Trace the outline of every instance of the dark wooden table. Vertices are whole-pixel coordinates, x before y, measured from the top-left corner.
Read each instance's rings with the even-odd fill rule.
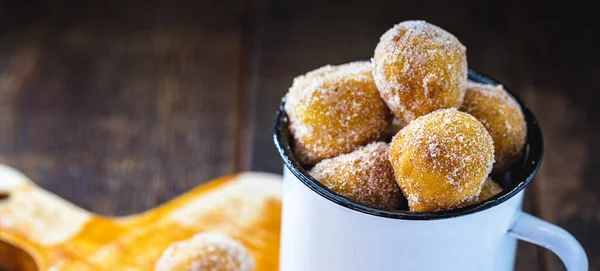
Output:
[[[271,141],[271,127],[275,109],[294,76],[326,64],[369,58],[381,34],[395,23],[409,19],[425,19],[454,33],[468,48],[469,65],[498,79],[525,99],[535,111],[543,127],[546,151],[542,168],[527,192],[526,210],[563,227],[579,238],[588,253],[592,270],[600,268],[600,145],[597,139],[600,134],[597,75],[600,71],[600,31],[593,23],[597,16],[591,9],[574,5],[526,2],[513,0],[487,4],[480,1],[383,1],[366,4],[351,2],[239,0],[191,1],[0,1],[0,162],[19,168],[43,187],[89,210],[107,215],[124,215],[148,209],[214,177],[244,170],[281,172],[282,166]],[[555,256],[538,247],[520,243],[517,266],[519,270],[560,270],[564,268]]]

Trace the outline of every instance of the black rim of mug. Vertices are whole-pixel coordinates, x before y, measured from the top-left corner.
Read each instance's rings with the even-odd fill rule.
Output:
[[[277,111],[274,129],[274,139],[276,147],[285,165],[294,176],[310,189],[326,199],[344,207],[367,214],[387,218],[407,220],[424,220],[445,219],[467,215],[479,212],[501,204],[514,196],[524,189],[532,180],[541,165],[543,153],[543,139],[539,123],[531,109],[516,95],[510,89],[504,88],[514,97],[521,107],[527,124],[527,138],[523,162],[518,164],[518,176],[512,178],[520,181],[513,187],[505,190],[498,195],[480,203],[453,210],[436,212],[419,213],[402,210],[384,210],[358,203],[335,193],[309,175],[295,158],[291,146],[287,115],[284,108],[285,100],[283,99]],[[485,84],[498,85],[497,81],[469,68],[468,80]]]

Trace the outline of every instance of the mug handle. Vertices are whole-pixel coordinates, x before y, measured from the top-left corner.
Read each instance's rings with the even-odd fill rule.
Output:
[[[518,216],[513,226],[508,232],[509,235],[521,240],[541,246],[550,250],[558,256],[569,271],[588,271],[588,258],[581,244],[569,233],[565,230],[557,226],[526,213],[522,212]]]

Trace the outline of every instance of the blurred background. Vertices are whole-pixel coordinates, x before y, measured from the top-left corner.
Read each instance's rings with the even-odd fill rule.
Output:
[[[333,1],[220,0],[216,1],[0,1],[0,162],[21,170],[43,187],[89,210],[106,215],[126,215],[149,209],[215,177],[242,171],[282,172],[282,165],[271,139],[274,112],[294,77],[321,66],[370,58],[381,34],[396,23],[411,19],[421,19],[437,25],[456,35],[467,48],[469,66],[496,79],[518,94],[531,106],[542,124],[546,149],[543,165],[527,193],[526,209],[539,217],[564,227],[579,239],[587,251],[593,271],[600,268],[600,143],[596,140],[600,132],[597,76],[600,71],[600,27],[596,27],[596,10],[571,3],[553,4],[546,1],[373,1],[369,2]],[[564,270],[557,258],[543,249],[520,243],[517,270]]]

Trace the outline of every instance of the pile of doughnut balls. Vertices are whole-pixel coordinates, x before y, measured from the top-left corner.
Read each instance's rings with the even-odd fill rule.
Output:
[[[466,49],[455,36],[441,28],[423,21],[406,21],[396,25],[381,36],[371,61],[353,62],[336,66],[328,65],[296,77],[285,98],[285,110],[288,116],[290,132],[293,137],[293,150],[296,158],[309,172],[311,176],[336,193],[362,204],[388,210],[400,209],[401,202],[405,197],[411,212],[434,212],[460,208],[486,200],[501,192],[502,188],[490,178],[490,172],[504,172],[523,155],[527,129],[521,108],[514,98],[506,92],[502,86],[486,85],[468,81]]]

